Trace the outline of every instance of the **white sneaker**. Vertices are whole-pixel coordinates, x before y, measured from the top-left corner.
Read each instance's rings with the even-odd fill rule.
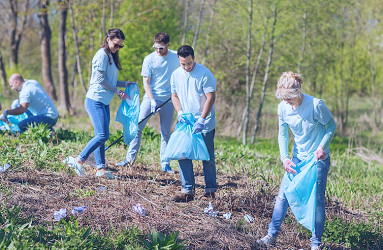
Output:
[[[78,163],[76,158],[72,156],[69,156],[62,161],[62,162],[68,166],[68,167],[73,168],[78,176],[82,177],[86,175],[85,170],[85,169],[82,165]]]
[[[272,236],[268,235],[267,235],[262,238],[256,241],[257,244],[263,246],[267,246],[274,245],[276,242],[276,238]]]
[[[106,178],[111,180],[115,179],[119,179],[119,177],[113,174],[109,171],[102,171],[98,170],[96,173],[96,177],[101,177]]]
[[[311,246],[311,250],[319,250],[320,249],[319,246]]]

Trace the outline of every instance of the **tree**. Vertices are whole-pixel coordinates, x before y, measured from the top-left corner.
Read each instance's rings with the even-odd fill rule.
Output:
[[[58,56],[59,54],[58,61],[59,73],[60,95],[60,107],[68,112],[71,112],[71,108],[69,95],[68,84],[68,73],[66,63],[66,47],[65,43],[66,29],[66,24],[68,9],[68,2],[63,0],[58,1],[59,17],[59,26],[58,30],[59,34],[58,43]]]
[[[39,0],[39,11],[38,15],[40,26],[40,41],[42,64],[42,73],[45,90],[50,97],[55,101],[57,101],[56,89],[54,85],[52,76],[51,59],[51,47],[50,43],[52,34],[48,19],[49,0]]]

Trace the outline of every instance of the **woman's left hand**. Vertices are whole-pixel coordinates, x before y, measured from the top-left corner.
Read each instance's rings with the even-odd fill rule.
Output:
[[[325,158],[326,155],[323,149],[324,148],[318,148],[315,153],[315,156],[317,160],[321,160]]]

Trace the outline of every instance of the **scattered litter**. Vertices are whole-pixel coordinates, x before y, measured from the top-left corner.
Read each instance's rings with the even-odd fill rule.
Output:
[[[17,149],[18,152],[21,152],[22,149],[21,144]]]
[[[223,214],[223,217],[227,220],[231,219],[231,215],[232,215],[230,212],[228,213]]]
[[[58,221],[59,221],[64,218],[66,217],[66,209],[64,208],[62,208],[58,211],[54,211],[54,219]]]
[[[143,216],[147,215],[146,214],[146,212],[143,206],[142,207],[139,203],[137,204],[136,205],[132,207],[134,211],[138,213]]]
[[[254,221],[254,217],[253,217],[250,215],[246,214],[244,217],[245,221],[249,223],[255,222]]]
[[[214,207],[210,201],[209,203],[209,207],[208,207],[204,209],[204,213],[205,213],[212,217],[217,217],[218,213],[218,211],[214,211]]]
[[[4,166],[0,166],[0,173],[3,173],[11,166],[7,163],[5,163]]]
[[[72,210],[72,214],[75,215],[83,213],[87,208],[87,206],[83,206],[79,207],[74,206]]]
[[[97,188],[96,187],[96,191],[100,193],[107,191],[107,187],[106,186],[102,186]]]

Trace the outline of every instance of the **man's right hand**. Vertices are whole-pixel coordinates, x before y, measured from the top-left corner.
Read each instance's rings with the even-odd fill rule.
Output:
[[[292,168],[296,166],[290,159],[286,158],[285,160],[284,158],[283,165],[285,169],[288,173],[297,174],[296,170],[295,170]]]
[[[151,113],[155,113],[156,112],[157,104],[155,100],[153,99],[151,99],[150,102]]]
[[[0,120],[5,122],[9,123],[8,119],[7,118],[8,113],[7,115],[7,110],[8,109],[4,110],[3,114],[0,115]]]
[[[185,122],[184,118],[182,118],[182,115],[185,113],[181,110],[177,112],[177,121],[180,122]]]

